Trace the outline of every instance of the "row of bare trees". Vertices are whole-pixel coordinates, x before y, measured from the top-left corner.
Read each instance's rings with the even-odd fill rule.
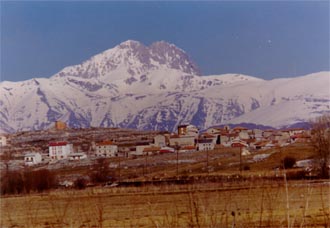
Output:
[[[2,175],[1,180],[1,195],[8,194],[18,194],[34,192],[43,192],[55,187],[57,183],[56,178],[54,173],[46,169],[36,170],[35,171],[29,170],[21,171],[23,172],[17,171],[7,171]]]
[[[312,138],[311,142],[315,151],[317,156],[316,161],[316,166],[320,168],[320,173],[321,177],[325,178],[329,178],[330,176],[330,171],[329,167],[330,163],[330,114],[329,114],[318,117],[313,121],[312,122]]]
[[[10,194],[22,194],[34,192],[42,192],[58,187],[58,179],[55,172],[47,169],[35,170],[28,169],[21,171],[15,170],[11,170],[7,169],[2,173],[1,178],[1,182],[0,186],[1,190],[1,195]],[[74,182],[74,187],[78,189],[82,189],[86,187],[87,182],[88,178],[92,184],[101,184],[115,181],[115,173],[110,170],[109,165],[109,159],[101,158],[96,160],[95,164],[91,167],[92,169],[88,176],[89,177],[81,177],[77,178]]]

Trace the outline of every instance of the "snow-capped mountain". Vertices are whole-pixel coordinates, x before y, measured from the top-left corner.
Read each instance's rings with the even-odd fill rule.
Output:
[[[200,75],[198,68],[184,51],[176,47],[175,45],[164,42],[165,41],[156,42],[147,47],[141,43],[136,41],[128,40],[115,47],[95,56],[79,65],[67,67],[55,75],[54,77],[61,76],[59,77],[74,76],[81,78],[97,78],[104,82],[112,82],[115,80],[121,80],[124,78],[136,78],[145,75],[155,70],[170,69],[177,70],[183,73],[195,75]]]
[[[5,81],[0,83],[0,115],[1,131],[8,132],[36,129],[50,128],[57,119],[67,122],[70,127],[87,127],[91,126],[114,127],[121,127],[143,129],[175,130],[178,124],[191,123],[202,129],[215,125],[227,123],[254,123],[279,127],[309,120],[324,113],[330,113],[330,72],[322,72],[294,78],[278,79],[268,81],[249,76],[234,74],[202,76],[198,68],[184,51],[163,41],[154,43],[147,47],[136,41],[126,41],[115,47],[93,57],[79,65],[66,67],[50,78],[37,78],[20,82],[11,82]]]

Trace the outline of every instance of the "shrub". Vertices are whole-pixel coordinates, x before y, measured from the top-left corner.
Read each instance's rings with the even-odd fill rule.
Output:
[[[313,146],[314,150],[316,153],[316,159],[319,163],[320,168],[319,175],[322,178],[329,178],[330,176],[330,171],[329,167],[330,163],[330,130],[329,132],[330,124],[330,117],[329,113],[319,117],[312,121],[312,132],[311,145]]]
[[[303,170],[299,170],[297,171],[289,172],[285,175],[287,175],[287,179],[290,180],[298,180],[305,179],[308,175],[309,174],[305,171]]]
[[[80,177],[76,179],[74,183],[74,188],[81,190],[81,189],[85,189],[86,187],[86,179],[82,177]]]
[[[54,174],[50,171],[46,169],[41,169],[43,170],[38,170],[33,172],[33,184],[34,190],[39,191],[37,192],[42,192],[46,190],[48,190],[55,187],[56,185],[56,179]]]
[[[250,170],[250,166],[248,165],[244,165],[243,170],[246,171]]]
[[[25,170],[23,174],[24,182],[25,192],[28,193],[29,193],[34,190],[34,182],[33,184],[34,179],[33,172],[30,170]]]
[[[289,169],[293,167],[296,162],[296,159],[295,158],[290,156],[286,156],[283,161],[283,166],[285,169]]]
[[[13,171],[8,171],[2,176],[1,181],[1,194],[14,194],[29,193],[32,191],[42,192],[50,189],[56,187],[56,180],[55,176],[51,171],[44,169],[35,171],[27,170],[23,172]]]
[[[1,185],[1,194],[19,194],[23,192],[24,190],[24,183],[22,175],[19,172],[15,171],[9,171],[4,175],[2,176]]]
[[[113,178],[113,174],[110,170],[109,166],[109,162],[107,159],[103,158],[99,158],[93,166],[92,169],[93,170],[91,174],[90,173],[90,178],[93,183],[103,183],[107,182]]]

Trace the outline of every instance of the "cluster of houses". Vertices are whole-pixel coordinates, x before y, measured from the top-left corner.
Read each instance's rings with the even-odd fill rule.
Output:
[[[138,142],[130,144],[122,144],[113,140],[91,141],[91,147],[86,151],[75,151],[73,144],[66,141],[62,141],[50,142],[48,146],[48,153],[47,158],[51,161],[57,161],[65,159],[72,161],[80,161],[88,158],[107,157],[129,157],[167,153],[205,151],[212,150],[223,147],[242,147],[245,154],[252,150],[267,149],[274,147],[281,147],[296,142],[307,142],[311,139],[310,132],[303,129],[269,130],[264,130],[256,129],[252,130],[242,127],[229,128],[228,126],[224,127],[212,127],[201,133],[200,133],[197,127],[189,124],[186,125],[179,125],[177,133],[173,134],[168,133],[160,134],[156,134],[153,138],[152,142]],[[25,165],[35,165],[41,163],[43,159],[40,153],[29,153],[24,156]]]

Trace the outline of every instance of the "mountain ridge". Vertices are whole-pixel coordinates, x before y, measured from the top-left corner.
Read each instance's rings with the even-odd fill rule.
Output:
[[[174,45],[163,41],[155,42],[149,46],[145,46],[138,41],[128,40],[114,47],[94,56],[80,64],[66,67],[52,77],[76,76],[86,78],[100,78],[108,76],[107,73],[116,69],[119,69],[124,66],[126,71],[130,76],[142,75],[148,72],[148,71],[157,69],[162,66],[167,66],[168,68],[180,70],[188,74],[200,75],[200,71],[197,66],[183,50],[178,48]],[[111,79],[117,79],[116,77]]]
[[[134,128],[144,130],[163,130],[174,131],[179,124],[188,122],[194,124],[202,129],[212,126],[231,123],[252,123],[275,127],[307,122],[312,118],[329,112],[330,97],[329,93],[330,77],[329,72],[321,72],[293,78],[286,78],[267,80],[240,74],[233,74],[201,76],[198,69],[187,54],[175,45],[164,42],[156,42],[147,47],[139,42],[129,40],[88,59],[81,64],[67,67],[49,78],[36,78],[20,82],[11,82],[5,81],[0,83],[0,118],[1,130],[5,132],[49,128],[57,119],[67,122],[70,127],[88,127],[93,126]]]

